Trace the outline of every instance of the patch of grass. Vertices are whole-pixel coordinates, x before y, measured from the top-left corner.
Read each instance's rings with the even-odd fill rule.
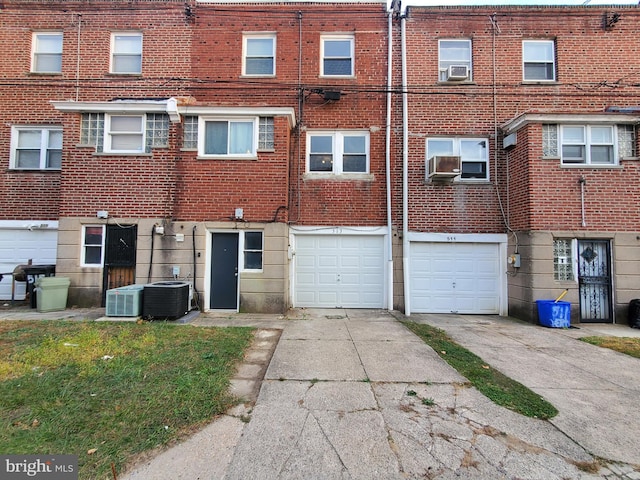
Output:
[[[636,358],[640,358],[640,338],[616,337],[602,337],[592,336],[590,337],[584,337],[580,338],[581,341],[605,348],[607,348]]]
[[[79,455],[79,479],[111,478],[111,463],[119,472],[136,454],[170,443],[201,426],[239,401],[227,393],[235,367],[252,340],[252,328],[207,328],[156,322],[143,324],[50,321],[26,322],[2,321],[0,325],[0,442],[3,452],[15,454],[59,453]]]
[[[411,322],[403,322],[406,326],[430,346],[448,363],[462,375],[467,378],[472,385],[495,403],[526,416],[535,418],[548,419],[554,417],[558,412],[555,407],[538,395],[520,383],[513,380],[487,365],[483,360],[471,352],[457,344],[447,336],[444,331],[428,325]]]

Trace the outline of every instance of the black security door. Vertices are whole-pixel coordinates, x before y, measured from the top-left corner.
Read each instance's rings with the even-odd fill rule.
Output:
[[[612,289],[610,262],[610,244],[608,240],[578,240],[578,274],[581,322],[591,322],[612,323],[611,293]]]
[[[136,249],[137,250],[137,225],[107,225],[106,229],[103,288],[102,300],[104,305],[107,290],[124,286],[135,284]]]
[[[238,233],[212,233],[211,287],[210,304],[210,309],[226,309],[237,310],[238,302],[238,251],[239,237]]]

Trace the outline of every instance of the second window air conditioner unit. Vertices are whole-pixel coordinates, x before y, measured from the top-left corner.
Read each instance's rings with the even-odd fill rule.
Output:
[[[451,179],[461,174],[461,161],[459,156],[432,156],[428,162],[428,178],[434,178]]]
[[[469,67],[465,65],[449,65],[447,72],[447,80],[464,80],[468,79],[469,75]]]

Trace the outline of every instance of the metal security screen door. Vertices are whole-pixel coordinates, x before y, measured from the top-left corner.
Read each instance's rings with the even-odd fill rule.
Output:
[[[102,295],[103,307],[105,300],[107,290],[115,288],[135,284],[135,278],[136,257],[137,245],[137,225],[108,225],[106,230],[105,249],[103,289]]]
[[[611,306],[611,293],[610,242],[606,240],[578,240],[578,274],[581,322],[589,322],[612,323]]]

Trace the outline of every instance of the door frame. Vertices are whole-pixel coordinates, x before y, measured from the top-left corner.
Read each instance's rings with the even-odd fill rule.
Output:
[[[240,246],[240,231],[227,229],[207,229],[206,234],[205,262],[206,268],[206,273],[204,281],[205,292],[203,306],[205,311],[223,311],[238,312],[240,304],[240,292],[241,280],[240,257],[241,253]],[[238,243],[238,252],[236,260],[237,273],[236,304],[235,309],[211,309],[211,291],[212,287],[211,280],[212,275],[213,243],[213,234],[217,234],[231,234],[235,235]]]

